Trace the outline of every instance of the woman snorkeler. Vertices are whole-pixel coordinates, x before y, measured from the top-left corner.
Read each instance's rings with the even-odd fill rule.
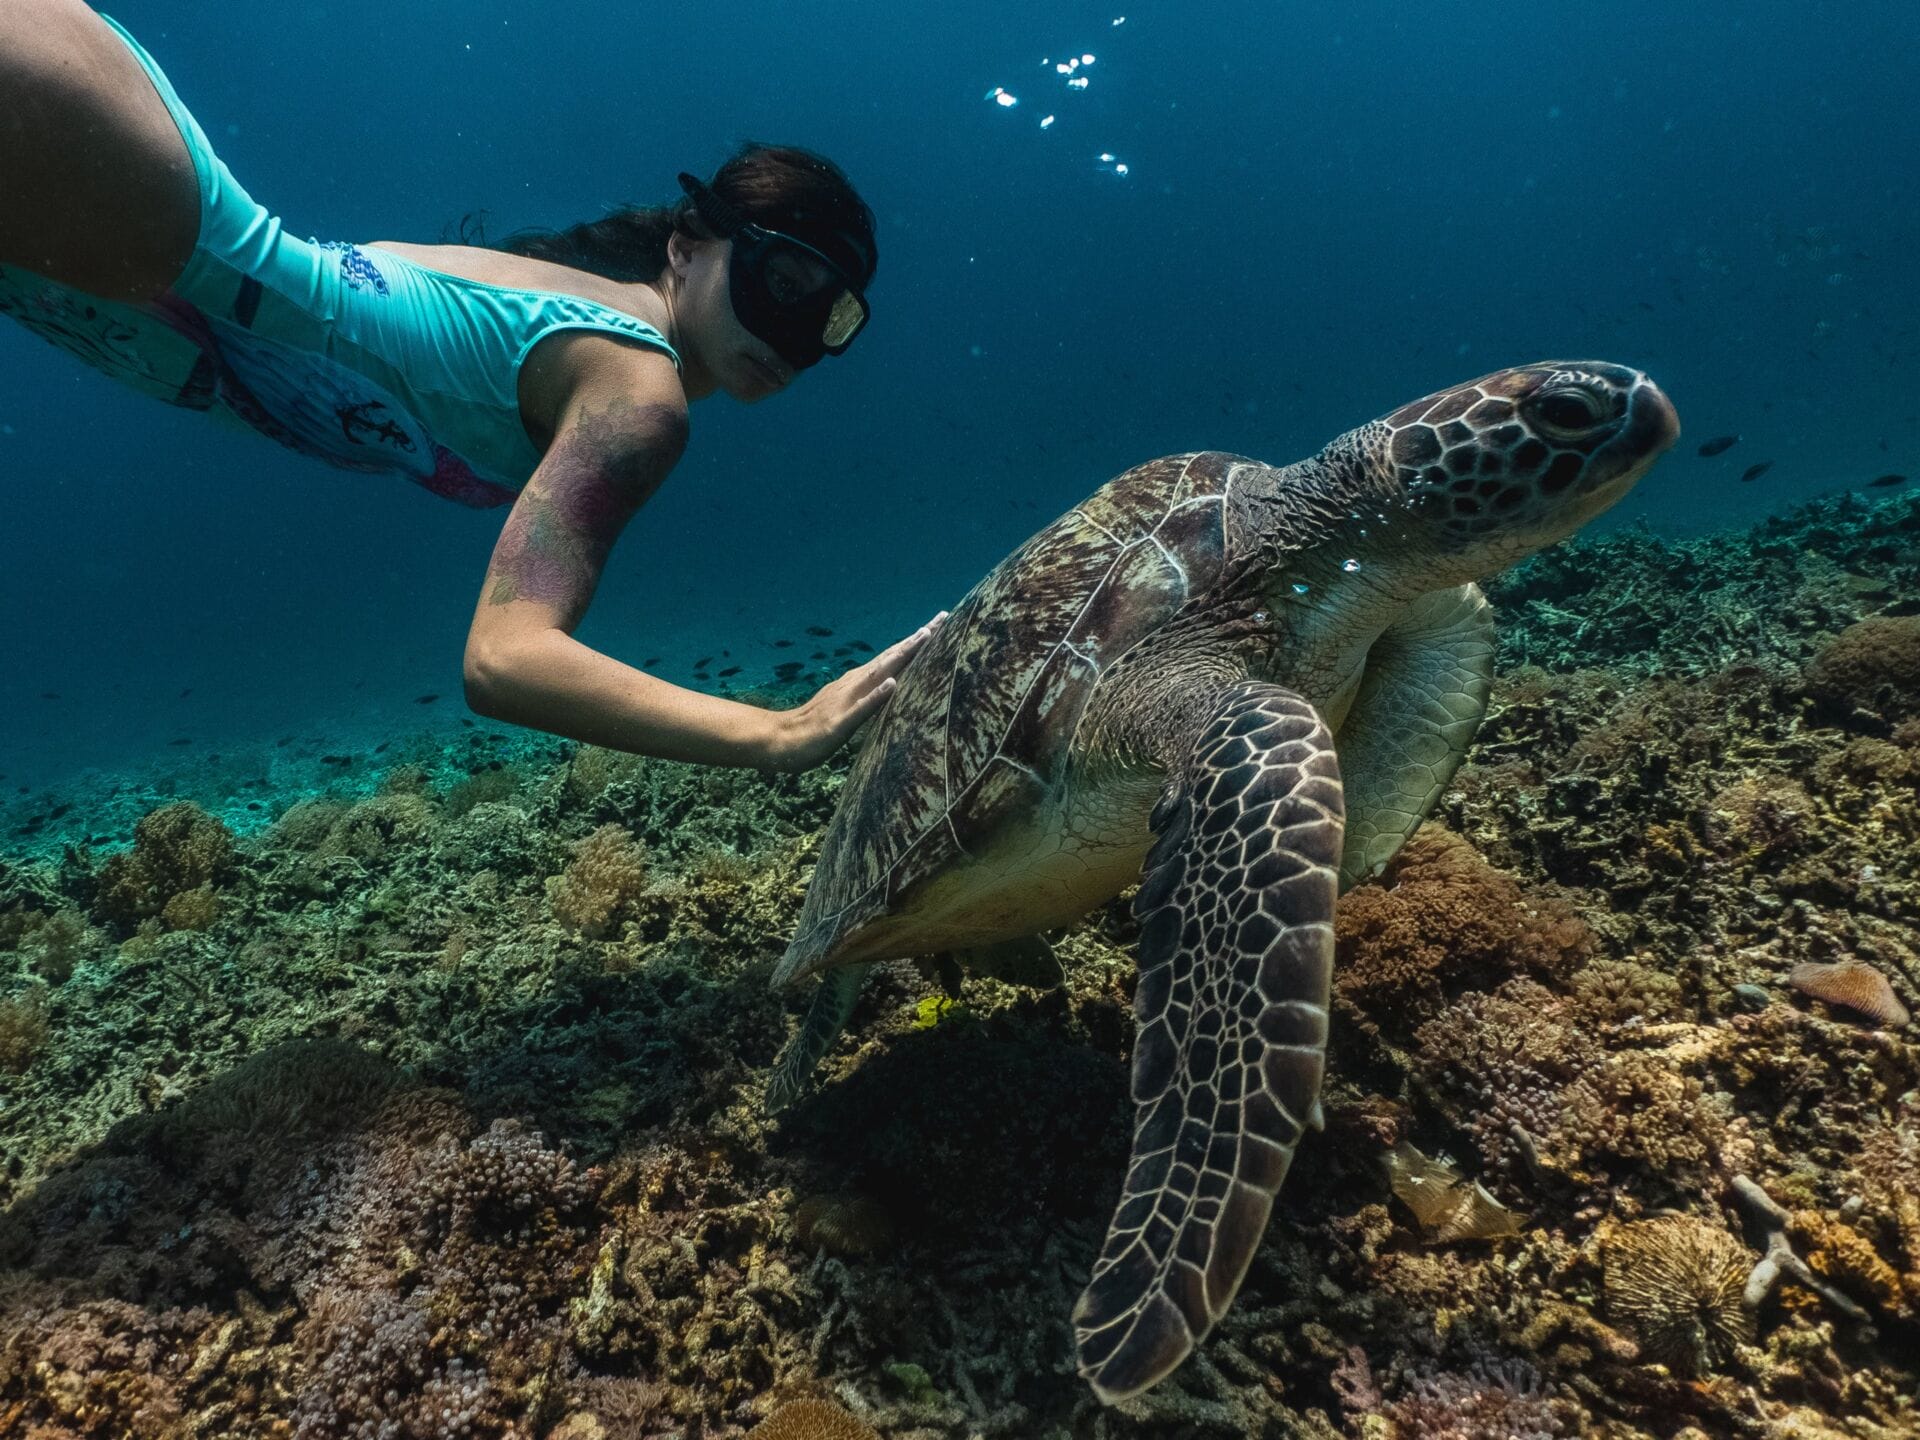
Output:
[[[896,676],[941,617],[788,710],[775,712],[674,686],[574,640],[616,537],[679,459],[688,436],[688,403],[719,391],[752,403],[787,387],[799,371],[846,349],[869,318],[865,293],[878,261],[872,213],[835,165],[799,148],[747,145],[706,182],[681,174],[682,199],[667,207],[631,207],[563,232],[514,235],[498,247],[299,241],[240,188],[151,57],[118,25],[76,0],[7,0],[0,20],[0,311],[112,377],[171,403],[236,418],[293,449],[349,470],[397,472],[466,506],[512,506],[492,555],[464,649],[465,696],[477,713],[615,749],[699,762],[800,770],[825,758],[891,694]]]

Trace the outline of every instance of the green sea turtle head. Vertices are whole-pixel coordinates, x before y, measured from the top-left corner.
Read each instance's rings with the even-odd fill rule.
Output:
[[[1425,397],[1336,440],[1319,459],[1346,494],[1371,507],[1375,530],[1375,553],[1418,562],[1434,582],[1457,582],[1483,576],[1567,536],[1621,499],[1680,434],[1674,407],[1649,377],[1634,368],[1598,361],[1555,361],[1506,369]]]

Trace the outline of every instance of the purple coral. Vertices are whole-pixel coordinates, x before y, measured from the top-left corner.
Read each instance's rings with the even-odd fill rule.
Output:
[[[568,1155],[547,1148],[542,1134],[513,1119],[496,1119],[487,1132],[473,1140],[454,1166],[429,1186],[429,1214],[435,1230],[450,1235],[508,1235],[527,1240],[554,1217],[577,1210],[594,1192],[594,1176],[580,1172]]]
[[[1416,1374],[1402,1393],[1379,1410],[1401,1440],[1560,1440],[1577,1435],[1577,1409],[1570,1402],[1548,1394],[1537,1371],[1524,1360],[1510,1359],[1476,1361],[1467,1371]]]
[[[444,1354],[423,1305],[386,1292],[374,1291],[331,1297],[315,1321],[324,1348],[322,1357],[294,1412],[296,1440],[450,1440],[502,1434],[499,1420],[489,1412],[494,1390],[484,1370],[471,1367],[461,1357]]]

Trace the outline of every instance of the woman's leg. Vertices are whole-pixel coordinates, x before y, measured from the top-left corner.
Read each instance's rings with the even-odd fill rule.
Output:
[[[147,300],[169,288],[192,256],[199,229],[199,189],[189,152],[166,105],[125,43],[80,0],[0,0],[0,260],[88,293],[115,300]]]

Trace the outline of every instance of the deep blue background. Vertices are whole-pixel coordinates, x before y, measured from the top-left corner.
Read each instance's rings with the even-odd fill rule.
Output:
[[[121,0],[113,12],[155,55],[243,184],[302,235],[432,241],[468,210],[489,210],[492,233],[589,217],[617,201],[668,199],[676,169],[710,170],[742,138],[793,140],[833,154],[867,194],[882,222],[874,324],[855,349],[764,406],[697,405],[690,454],[621,544],[582,638],[630,661],[662,654],[669,676],[723,645],[753,678],[773,661],[765,642],[816,621],[881,642],[954,599],[1012,544],[1122,467],[1163,452],[1215,446],[1282,462],[1413,396],[1505,364],[1553,355],[1605,357],[1648,367],[1680,405],[1687,439],[1613,517],[1687,530],[1739,522],[1886,471],[1920,470],[1915,60],[1920,8],[1907,3],[1729,3],[1179,5],[784,3],[268,3],[242,8]],[[19,330],[0,328],[1,605],[0,768],[11,787],[165,746],[452,721],[463,631],[501,513],[472,514],[396,480],[335,473],[249,436],[126,393]],[[1039,62],[1086,50],[1098,56],[1079,94]],[[1717,461],[1696,458],[1697,441],[1723,431],[1745,437]],[[982,99],[997,84],[1023,98],[1010,110]],[[1736,479],[1761,458],[1778,462],[1759,484]],[[1129,164],[1124,179],[1095,163],[1104,150]]]

